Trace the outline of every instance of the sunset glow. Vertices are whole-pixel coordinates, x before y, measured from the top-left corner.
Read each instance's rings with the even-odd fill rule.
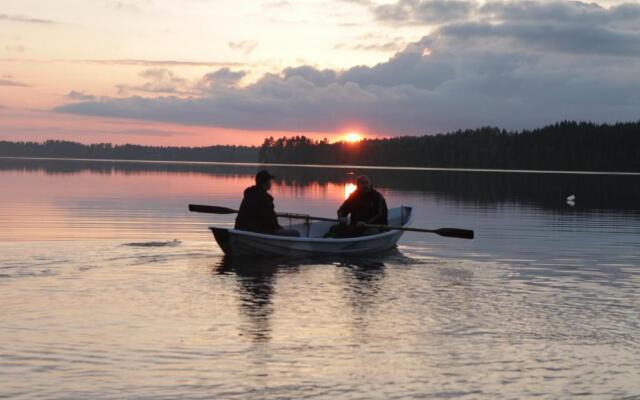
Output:
[[[357,187],[355,184],[351,183],[347,183],[344,187],[344,198],[346,199],[355,191]]]
[[[351,143],[354,143],[359,142],[363,139],[362,135],[356,132],[348,132],[344,137],[344,141]]]

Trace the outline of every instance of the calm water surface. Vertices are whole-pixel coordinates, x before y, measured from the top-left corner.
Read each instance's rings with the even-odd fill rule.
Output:
[[[241,191],[250,184],[257,167],[63,161],[4,160],[0,161],[0,397],[20,399],[218,398],[222,399],[527,398],[622,398],[640,395],[640,176],[420,171],[398,171],[287,167],[272,168],[278,179],[273,191],[278,210],[332,217],[354,175],[368,172],[391,206],[412,205],[417,210],[414,226],[430,228],[448,226],[475,229],[477,239],[466,241],[419,234],[405,234],[397,251],[369,259],[267,260],[239,262],[224,258],[205,228],[210,224],[231,226],[234,217],[190,214],[185,207],[189,202],[238,207]],[[573,207],[564,201],[569,194],[577,195]]]

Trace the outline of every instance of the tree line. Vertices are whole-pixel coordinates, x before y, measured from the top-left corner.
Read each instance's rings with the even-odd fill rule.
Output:
[[[0,156],[11,157],[35,157],[68,158],[135,160],[186,161],[221,162],[257,162],[258,148],[253,146],[239,146],[223,145],[204,147],[175,147],[135,145],[131,144],[115,145],[109,143],[89,144],[84,144],[68,141],[49,140],[42,142],[18,142],[0,141]]]
[[[629,171],[640,172],[640,122],[605,124],[566,121],[537,129],[511,132],[492,127],[460,131],[444,134],[373,139],[367,139],[357,143],[338,142],[330,143],[327,139],[315,140],[302,136],[266,138],[260,147],[223,145],[204,147],[180,147],[99,144],[82,144],[68,141],[50,140],[43,142],[18,142],[0,141],[0,156],[15,157],[85,158],[102,159],[178,161],[245,162],[296,164],[322,164],[454,168]]]
[[[539,129],[510,132],[492,127],[469,130],[462,130],[446,134],[375,139],[367,139],[357,143],[319,141],[303,136],[283,137],[276,139],[272,137],[265,139],[259,150],[259,161],[265,163],[336,164],[452,168],[569,170],[615,171],[640,171],[640,122],[605,124],[565,121]]]

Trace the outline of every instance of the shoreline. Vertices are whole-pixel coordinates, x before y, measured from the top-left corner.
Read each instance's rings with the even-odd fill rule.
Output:
[[[349,165],[313,164],[297,164],[233,162],[197,161],[146,160],[126,159],[104,159],[48,157],[22,157],[0,156],[0,160],[26,160],[59,161],[97,162],[112,163],[166,164],[179,165],[218,165],[237,166],[256,167],[260,166],[273,167],[277,167],[320,168],[349,169],[378,170],[416,171],[453,172],[472,172],[495,173],[543,174],[587,175],[636,176],[640,176],[640,172],[608,171],[578,171],[572,170],[568,171],[550,170],[499,169],[477,168],[455,168],[433,167],[389,166]]]

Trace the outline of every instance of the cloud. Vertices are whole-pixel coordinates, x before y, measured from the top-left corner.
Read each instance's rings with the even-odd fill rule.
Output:
[[[335,49],[344,49],[355,50],[368,51],[391,52],[395,52],[399,50],[403,47],[403,43],[395,41],[388,41],[390,42],[372,43],[339,43],[334,46]]]
[[[473,20],[487,22],[539,22],[573,24],[616,24],[617,28],[626,26],[640,28],[640,4],[634,3],[623,3],[606,8],[594,2],[589,3],[578,1],[552,0],[492,0],[482,3],[472,0],[397,0],[392,3],[379,5],[369,0],[341,0],[345,2],[360,4],[367,7],[377,20],[393,24],[419,24],[430,25]]]
[[[355,66],[346,70],[320,69],[308,65],[286,68],[275,74],[266,74],[255,82],[242,86],[237,82],[245,76],[229,70],[220,70],[200,81],[229,78],[227,85],[186,98],[167,96],[156,98],[133,96],[127,98],[80,102],[59,107],[58,112],[109,117],[117,117],[252,130],[268,130],[334,132],[358,125],[366,131],[392,135],[437,132],[491,125],[512,129],[529,128],[565,119],[601,121],[637,120],[640,107],[640,81],[636,78],[640,68],[639,31],[633,28],[640,20],[640,14],[632,18],[636,8],[628,5],[606,8],[560,1],[546,1],[538,7],[533,4],[516,6],[514,2],[504,2],[475,12],[488,16],[488,20],[468,20],[445,23],[420,40],[410,44],[386,61],[372,66]],[[563,16],[548,19],[543,7],[559,7]]]
[[[404,48],[407,44],[405,40],[400,37],[390,38],[374,34],[364,34],[348,42],[339,43],[334,46],[335,49],[344,49],[364,51],[392,52],[396,52]]]
[[[75,62],[96,64],[113,65],[139,66],[158,67],[231,67],[244,65],[243,63],[233,62],[221,62],[215,61],[211,62],[205,61],[177,60],[159,60],[137,59],[106,59],[102,60],[98,59],[86,59],[84,60],[72,60]]]
[[[478,6],[475,2],[460,0],[399,0],[394,3],[388,4],[370,6],[373,13],[378,20],[387,22],[417,24],[424,23],[441,23],[464,19],[468,17]]]
[[[229,42],[228,45],[231,49],[243,51],[245,55],[247,55],[251,53],[257,47],[258,43],[254,41],[241,41],[239,42]]]
[[[161,93],[168,94],[191,94],[191,85],[189,81],[183,78],[178,77],[171,71],[165,68],[153,68],[142,71],[139,75],[147,81],[140,85],[127,85],[123,84],[117,85],[120,94],[126,94],[130,92]]]
[[[30,85],[17,81],[9,79],[0,79],[0,86],[4,86],[23,87],[30,87]]]
[[[521,1],[493,1],[485,4],[478,10],[483,16],[512,22],[530,22],[535,21],[558,22],[568,24],[615,24],[620,26],[629,22],[639,28],[640,4],[632,3],[622,4],[606,8],[594,3],[586,3],[578,1],[544,1],[523,0]]]
[[[236,87],[239,82],[247,73],[246,71],[234,71],[226,67],[206,74],[201,78],[194,81],[185,79],[178,76],[170,70],[165,68],[153,68],[142,71],[139,75],[146,81],[140,85],[122,84],[116,85],[120,95],[126,95],[133,92],[152,94],[168,94],[180,96],[192,96],[205,94],[220,90]],[[96,100],[95,99],[77,99],[82,101]]]
[[[77,101],[91,101],[96,100],[96,97],[92,95],[87,94],[78,91],[72,90],[66,95],[65,96],[67,99]]]
[[[36,18],[27,16],[19,15],[12,15],[4,14],[0,13],[0,20],[23,23],[40,24],[55,24],[58,23],[52,20]]]
[[[213,72],[207,74],[197,83],[196,87],[203,91],[208,92],[214,91],[216,89],[233,87],[237,86],[239,82],[248,73],[245,71],[232,71],[228,68],[225,67]]]
[[[465,22],[460,24],[446,26],[439,32],[444,36],[461,40],[479,42],[483,40],[510,42],[544,51],[554,51],[563,53],[598,54],[631,57],[640,56],[640,32],[633,32],[617,31],[607,27],[588,25],[573,25],[548,23],[528,24],[504,23],[499,25],[488,23]]]

